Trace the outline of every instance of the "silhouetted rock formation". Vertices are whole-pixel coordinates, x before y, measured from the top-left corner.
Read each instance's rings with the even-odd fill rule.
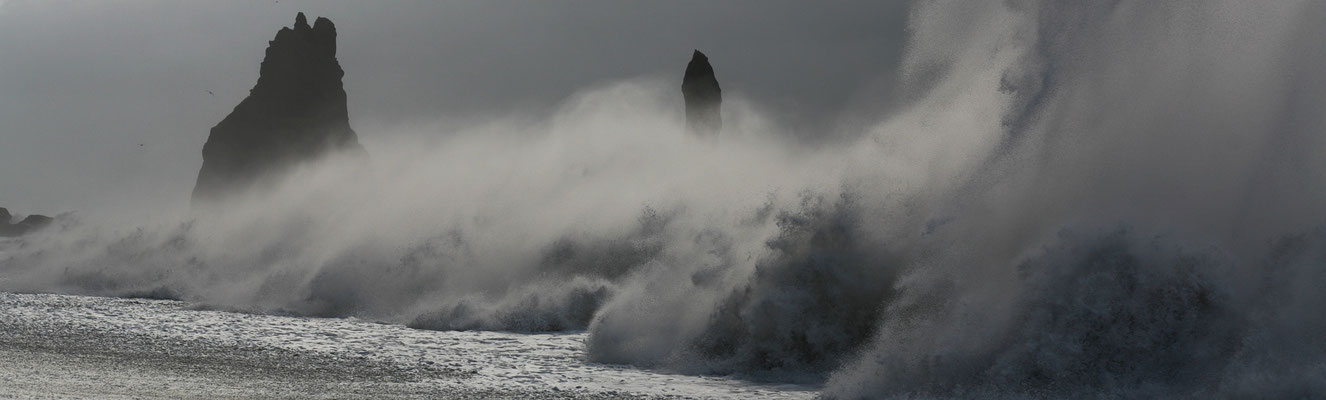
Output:
[[[686,69],[682,86],[688,130],[693,133],[704,135],[710,135],[718,133],[722,129],[721,112],[721,90],[712,67],[709,63],[707,57],[696,49]]]
[[[294,165],[341,150],[366,155],[348,121],[347,97],[342,85],[343,72],[336,58],[336,32],[332,21],[320,16],[310,28],[303,13],[298,13],[293,29],[283,27],[269,43],[257,83],[246,98],[211,131],[203,150],[203,162],[192,197],[194,204],[223,199],[227,196],[255,188]]]
[[[17,223],[11,223],[13,217],[7,209],[0,207],[0,237],[13,237],[22,235],[45,227],[54,220],[50,217],[35,214],[29,215],[21,221]]]
[[[32,214],[27,216],[17,224],[25,227],[31,230],[40,229],[50,224],[54,219],[48,216],[35,214]]]

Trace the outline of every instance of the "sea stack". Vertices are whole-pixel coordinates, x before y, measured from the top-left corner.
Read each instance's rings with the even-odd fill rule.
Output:
[[[347,96],[342,83],[343,71],[336,58],[336,29],[330,19],[319,17],[311,27],[303,13],[298,13],[293,28],[282,28],[269,43],[256,85],[234,110],[212,129],[202,151],[203,161],[192,196],[193,204],[209,203],[270,184],[293,166],[337,152],[348,152],[361,157],[367,157],[348,121]]]
[[[696,49],[685,71],[682,87],[688,131],[704,136],[717,134],[722,129],[721,111],[721,90],[712,67],[708,61],[706,55]]]
[[[27,233],[41,229],[51,224],[53,218],[42,215],[32,214],[27,216],[22,220],[17,223],[12,223],[13,217],[6,208],[0,207],[0,237],[14,237],[23,235]]]

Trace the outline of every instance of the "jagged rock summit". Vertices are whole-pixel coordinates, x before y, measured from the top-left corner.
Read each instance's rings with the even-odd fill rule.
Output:
[[[34,214],[28,215],[22,220],[16,223],[12,223],[13,217],[6,208],[0,207],[0,237],[11,237],[20,236],[33,231],[41,229],[49,225],[54,219],[47,216]]]
[[[722,129],[721,111],[721,90],[712,67],[709,63],[707,56],[696,49],[685,71],[682,87],[688,130],[693,133],[703,135],[711,135],[716,134]]]
[[[292,166],[336,152],[351,152],[360,156],[367,156],[348,122],[347,96],[342,83],[343,71],[336,58],[336,32],[334,24],[328,18],[318,17],[311,27],[303,13],[298,13],[293,28],[282,28],[269,43],[257,82],[248,95],[234,110],[212,129],[202,151],[203,161],[192,196],[194,205],[215,201],[265,185]]]

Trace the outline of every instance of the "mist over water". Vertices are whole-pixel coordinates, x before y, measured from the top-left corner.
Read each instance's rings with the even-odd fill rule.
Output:
[[[1319,45],[1326,6],[1309,2],[1155,1],[918,2],[912,11],[898,107],[862,131],[825,136],[856,138],[813,146],[793,139],[749,101],[725,93],[723,133],[706,139],[685,134],[676,82],[644,79],[607,83],[573,95],[551,116],[499,120],[443,135],[418,126],[369,146],[371,168],[335,158],[293,172],[277,192],[239,200],[216,212],[127,221],[92,211],[61,219],[52,228],[5,245],[0,261],[0,290],[178,298],[209,307],[248,312],[367,318],[423,328],[534,331],[589,330],[589,360],[692,373],[734,374],[760,380],[824,383],[828,397],[1024,397],[1087,392],[1102,396],[1309,396],[1326,391],[1326,314],[1320,313],[1326,276],[1325,133],[1326,50]],[[146,202],[131,207],[176,207]]]
[[[936,250],[911,260],[864,355],[836,371],[826,390],[831,397],[888,396],[1058,396],[1086,392],[1105,397],[1210,396],[1296,397],[1324,393],[1326,336],[1299,330],[1323,322],[1320,313],[1291,299],[1320,299],[1323,290],[1285,286],[1284,279],[1319,280],[1326,269],[1323,259],[1311,260],[1323,218],[1320,152],[1323,148],[1321,116],[1304,110],[1321,107],[1323,90],[1316,75],[1326,58],[1303,38],[1318,34],[1311,20],[1325,11],[1319,4],[1286,2],[1264,7],[1240,2],[1138,2],[1082,3],[1047,1],[981,5],[929,2],[916,5],[911,22],[913,39],[905,68],[914,77],[934,80],[928,98],[936,98],[949,85],[968,83],[959,96],[997,92],[1004,107],[983,133],[991,142],[988,152],[973,153],[977,166],[931,203],[948,222],[932,235]]]

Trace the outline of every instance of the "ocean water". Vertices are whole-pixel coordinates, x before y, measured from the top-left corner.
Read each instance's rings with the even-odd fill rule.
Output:
[[[4,294],[0,294],[0,349],[7,361],[0,369],[0,385],[7,398],[365,398],[509,398],[584,399],[637,398],[731,398],[804,399],[814,397],[815,387],[791,385],[763,385],[720,378],[663,374],[584,361],[584,332],[529,334],[477,331],[429,331],[354,319],[333,319],[247,314],[199,309],[178,301],[41,294]]]
[[[61,217],[51,229],[0,244],[0,291],[172,300],[169,307],[201,310],[257,323],[267,314],[322,324],[364,324],[395,333],[478,341],[505,338],[530,346],[562,346],[557,368],[530,374],[539,385],[558,380],[556,369],[590,368],[703,382],[715,376],[735,388],[801,397],[809,386],[828,398],[903,398],[1188,397],[1311,398],[1326,395],[1326,289],[1326,184],[1325,49],[1318,45],[1326,8],[1316,1],[1026,1],[996,2],[917,1],[912,8],[896,106],[832,136],[835,141],[809,144],[759,112],[760,106],[737,93],[725,97],[723,134],[711,139],[685,135],[673,83],[642,79],[606,83],[573,95],[551,116],[504,120],[445,135],[414,126],[368,147],[374,164],[366,171],[334,158],[296,170],[278,191],[235,201],[220,213],[189,212],[154,203],[156,218],[128,220],[94,210]],[[596,388],[663,395],[667,393],[604,383]]]

